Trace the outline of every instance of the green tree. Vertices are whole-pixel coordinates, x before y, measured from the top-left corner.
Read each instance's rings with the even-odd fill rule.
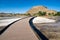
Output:
[[[46,12],[43,12],[39,11],[38,14],[40,16],[45,16],[46,14]]]
[[[46,14],[46,12],[39,11],[38,13],[33,14],[33,16],[45,16]]]
[[[51,14],[52,13],[48,13],[49,17]]]
[[[53,16],[60,16],[60,12],[58,12]]]
[[[60,16],[60,12],[57,12],[57,15]]]
[[[26,16],[31,16],[31,14],[29,13],[27,13]]]
[[[47,15],[46,14],[46,12],[43,12],[43,16]]]

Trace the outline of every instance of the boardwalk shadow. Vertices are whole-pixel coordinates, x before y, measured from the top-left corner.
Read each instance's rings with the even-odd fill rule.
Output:
[[[6,29],[8,28],[13,24],[20,20],[27,18],[29,17],[24,17],[24,18],[17,20],[8,25],[0,31],[0,35],[1,35],[5,32],[4,31],[8,30]]]
[[[48,40],[48,38],[42,33],[35,27],[32,21],[35,17],[31,18],[29,21],[30,25],[34,32],[35,31],[39,37],[40,38],[43,40]]]

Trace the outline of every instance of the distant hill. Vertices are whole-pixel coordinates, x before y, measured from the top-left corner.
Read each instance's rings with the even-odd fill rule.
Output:
[[[10,13],[0,13],[0,17],[7,17],[13,15]]]
[[[20,15],[20,14],[8,13],[0,13],[0,17],[10,17]]]
[[[44,12],[46,12],[48,16],[49,13],[54,13],[55,15],[56,11],[54,10],[49,10],[47,7],[43,6],[35,6],[33,7],[29,10],[26,12],[32,15],[39,12],[39,11]]]
[[[15,13],[16,14],[12,13],[0,13],[0,17],[14,17],[12,16],[16,17],[23,16],[27,16],[30,14],[27,15],[27,14]]]

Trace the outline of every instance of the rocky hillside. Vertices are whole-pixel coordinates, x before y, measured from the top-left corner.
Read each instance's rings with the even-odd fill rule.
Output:
[[[48,13],[46,14],[51,13],[55,13],[57,12],[53,10],[49,10],[47,7],[41,6],[35,6],[31,8],[27,13],[30,13],[32,15],[39,12],[39,11],[44,12]]]

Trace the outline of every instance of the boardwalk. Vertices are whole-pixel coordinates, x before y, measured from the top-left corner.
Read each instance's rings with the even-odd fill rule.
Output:
[[[29,20],[31,17],[27,18],[26,18],[19,21],[10,26],[1,36],[0,34],[0,40],[38,40],[38,39],[32,30],[29,24]]]

